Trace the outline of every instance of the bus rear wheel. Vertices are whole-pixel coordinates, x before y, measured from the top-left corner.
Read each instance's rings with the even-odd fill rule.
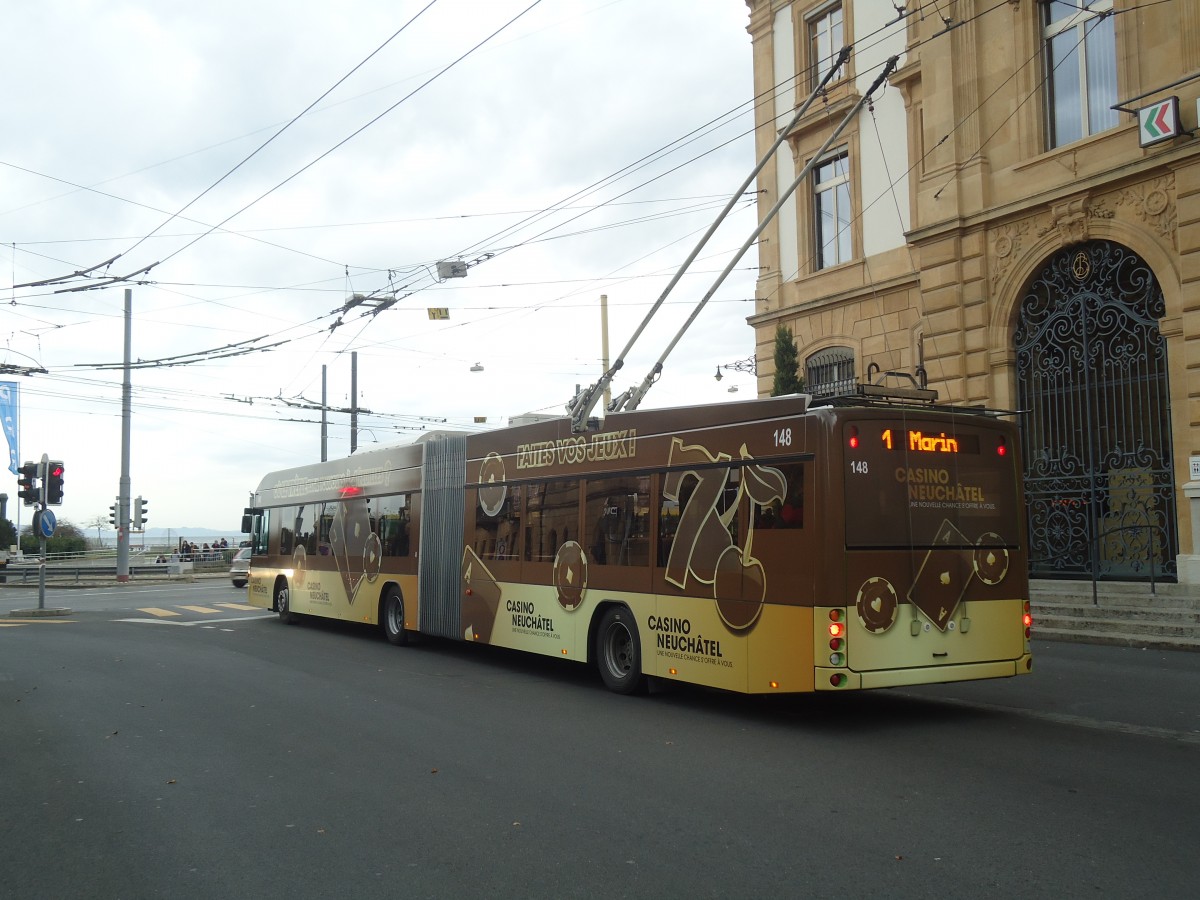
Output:
[[[400,646],[408,643],[408,634],[404,626],[404,609],[403,598],[398,588],[392,586],[387,592],[383,600],[381,620],[386,638],[393,645]]]
[[[629,610],[623,607],[612,607],[604,613],[595,637],[595,655],[602,680],[608,689],[619,694],[632,694],[638,692],[644,687],[645,679],[642,673],[640,642],[636,624]]]
[[[281,579],[276,585],[275,602],[275,607],[280,620],[288,624],[295,624],[300,618],[290,610],[290,592],[289,587],[286,581]]]

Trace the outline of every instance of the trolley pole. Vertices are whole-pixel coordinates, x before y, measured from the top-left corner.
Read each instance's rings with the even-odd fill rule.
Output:
[[[131,324],[132,290],[126,287],[124,295],[124,356],[122,398],[122,425],[121,468],[117,514],[117,582],[129,582],[129,571],[130,540],[129,529],[130,485],[131,386]]]

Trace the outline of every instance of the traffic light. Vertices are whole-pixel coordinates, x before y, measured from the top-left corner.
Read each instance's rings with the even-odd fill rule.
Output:
[[[145,501],[139,496],[134,499],[132,528],[139,531],[143,530],[146,518],[145,511]]]
[[[62,461],[49,461],[47,465],[44,480],[46,495],[46,505],[61,505],[63,498],[63,485],[65,469]]]
[[[18,484],[19,488],[18,495],[26,506],[32,506],[40,500],[40,492],[37,486],[37,479],[40,463],[26,462],[18,469]]]
[[[110,506],[110,522],[115,528],[118,524],[118,518],[119,498],[117,498],[117,502]]]

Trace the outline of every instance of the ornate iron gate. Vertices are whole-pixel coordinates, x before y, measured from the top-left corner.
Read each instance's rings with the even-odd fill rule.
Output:
[[[1026,290],[1014,336],[1020,409],[1025,410],[1022,429],[1032,575],[1037,576],[1078,576],[1130,580],[1174,578],[1177,544],[1166,347],[1157,322],[1165,313],[1164,296],[1150,268],[1136,254],[1113,242],[1095,241],[1063,250],[1051,258]]]

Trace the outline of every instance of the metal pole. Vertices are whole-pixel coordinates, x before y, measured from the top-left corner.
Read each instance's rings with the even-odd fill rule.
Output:
[[[43,453],[39,470],[41,474],[39,488],[40,496],[34,517],[34,523],[39,535],[39,577],[38,610],[45,610],[45,590],[47,555],[47,541],[43,531],[40,514],[47,508],[46,501],[46,478],[48,467],[48,454]]]
[[[40,554],[39,563],[38,608],[40,610],[45,609],[46,572],[47,556],[47,541],[45,537],[41,535],[39,545],[39,550]]]
[[[327,415],[328,411],[327,394],[327,366],[322,364],[321,389],[321,461],[323,462],[327,461],[328,426]]]
[[[357,352],[352,350],[351,357],[351,400],[350,447],[350,454],[354,453],[357,447],[358,417],[357,374]]]
[[[124,295],[124,361],[122,395],[122,421],[121,468],[117,516],[117,582],[129,582],[129,530],[130,466],[131,400],[131,324],[132,290],[127,288]]]
[[[600,297],[601,316],[602,358],[602,371],[607,373],[609,366],[609,343],[608,324],[607,295],[603,293]],[[605,409],[611,401],[611,380],[605,383],[603,397]]]

